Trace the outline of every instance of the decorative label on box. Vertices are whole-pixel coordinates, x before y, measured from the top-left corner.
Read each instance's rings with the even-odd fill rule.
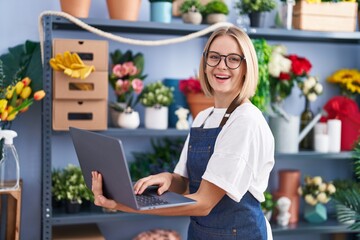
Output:
[[[353,32],[356,30],[357,12],[358,11],[356,2],[336,2],[308,3],[305,1],[297,1],[294,7],[293,12],[293,28],[297,29],[315,31],[330,31],[349,32]]]

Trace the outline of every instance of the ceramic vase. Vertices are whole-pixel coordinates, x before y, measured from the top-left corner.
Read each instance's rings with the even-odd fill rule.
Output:
[[[161,106],[159,107],[146,107],[145,110],[145,128],[150,129],[159,129],[164,130],[168,128],[168,107]]]
[[[197,25],[201,24],[202,20],[202,16],[201,13],[197,12],[188,12],[183,14],[182,15],[182,19],[184,23],[188,23]]]
[[[120,127],[118,123],[118,121],[121,111],[115,110],[115,109],[111,107],[110,109],[110,113],[112,124],[115,127]],[[126,107],[126,103],[124,102],[116,102],[115,104],[119,106],[121,109],[125,109]]]
[[[140,124],[140,120],[139,113],[136,111],[133,110],[129,112],[126,111],[119,113],[117,121],[118,126],[122,128],[129,129],[134,129],[138,128]]]
[[[321,223],[326,221],[327,219],[327,211],[326,207],[323,204],[319,203],[313,206],[308,204],[305,205],[304,213],[304,217],[306,220],[307,221],[311,223]]]
[[[220,22],[226,22],[227,20],[227,16],[224,14],[216,13],[212,13],[214,14],[210,14],[206,16],[206,22],[209,24],[214,24]]]
[[[172,4],[171,2],[163,1],[160,1],[156,2],[151,2],[150,5],[150,20],[153,22],[159,22],[166,23],[170,23],[172,18]]]

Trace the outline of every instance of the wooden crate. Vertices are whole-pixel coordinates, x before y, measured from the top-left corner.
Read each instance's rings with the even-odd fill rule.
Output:
[[[330,2],[316,3],[308,3],[305,1],[301,1],[296,3],[293,10],[293,28],[297,29],[315,31],[331,31],[348,32],[352,32],[356,31],[357,11],[357,2],[342,2],[334,3]]]

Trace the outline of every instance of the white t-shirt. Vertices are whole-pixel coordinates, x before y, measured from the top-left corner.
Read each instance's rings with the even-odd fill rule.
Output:
[[[236,202],[240,202],[244,194],[248,191],[261,203],[265,200],[263,193],[267,188],[270,173],[274,165],[274,139],[271,131],[262,113],[251,103],[243,103],[234,110],[227,122],[219,134],[216,140],[213,153],[202,178],[212,183],[225,190],[227,195]],[[192,127],[200,127],[205,122],[204,128],[217,128],[226,112],[226,108],[215,108],[213,114],[206,120],[213,108],[208,108],[197,115],[193,122]],[[180,159],[175,168],[174,172],[184,177],[188,177],[186,165],[189,136],[188,136],[181,154]],[[268,233],[268,239],[272,239],[270,225],[266,220]]]

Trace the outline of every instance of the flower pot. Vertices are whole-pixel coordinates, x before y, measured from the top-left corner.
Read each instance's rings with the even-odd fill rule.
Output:
[[[125,112],[127,111],[119,113],[119,114],[117,122],[119,127],[127,129],[134,129],[138,128],[140,124],[140,119],[139,114],[137,111]]]
[[[71,0],[60,0],[60,4],[61,8],[62,11],[67,13],[75,17],[80,18],[86,18],[88,17],[91,3],[91,0],[75,0],[77,1]]]
[[[80,212],[81,206],[81,204],[76,201],[73,201],[67,200],[65,204],[65,209],[66,213],[76,213]]]
[[[112,124],[115,127],[120,127],[118,121],[119,117],[121,112],[116,110],[112,108],[110,108],[110,113]],[[116,102],[118,103],[114,103],[123,109],[127,108],[126,107],[126,103],[120,102]]]
[[[206,108],[214,106],[214,99],[212,98],[206,97],[204,94],[200,93],[188,93],[186,96],[187,101],[189,106],[192,117],[195,118],[198,113]]]
[[[160,2],[151,2],[150,5],[150,20],[154,22],[170,23],[172,18],[172,3],[163,1],[165,2],[158,1]]]
[[[227,20],[227,16],[224,14],[218,13],[215,13],[207,15],[206,20],[207,23],[210,24],[214,24],[220,22],[226,22]]]
[[[150,129],[160,129],[164,130],[168,128],[168,107],[160,106],[162,107],[146,107],[145,110],[145,128]]]
[[[267,12],[252,12],[249,14],[250,20],[250,27],[259,28],[264,28],[266,24],[266,20]]]
[[[182,14],[182,19],[184,23],[188,23],[197,25],[202,23],[202,17],[201,13],[197,12],[189,12],[187,13]]]
[[[141,4],[141,0],[107,0],[107,6],[109,14],[109,17],[112,19],[124,20],[131,21],[137,21],[140,9]]]
[[[326,207],[322,204],[319,203],[314,206],[307,204],[305,206],[304,213],[304,217],[308,222],[313,223],[321,223],[327,220],[327,211]]]

